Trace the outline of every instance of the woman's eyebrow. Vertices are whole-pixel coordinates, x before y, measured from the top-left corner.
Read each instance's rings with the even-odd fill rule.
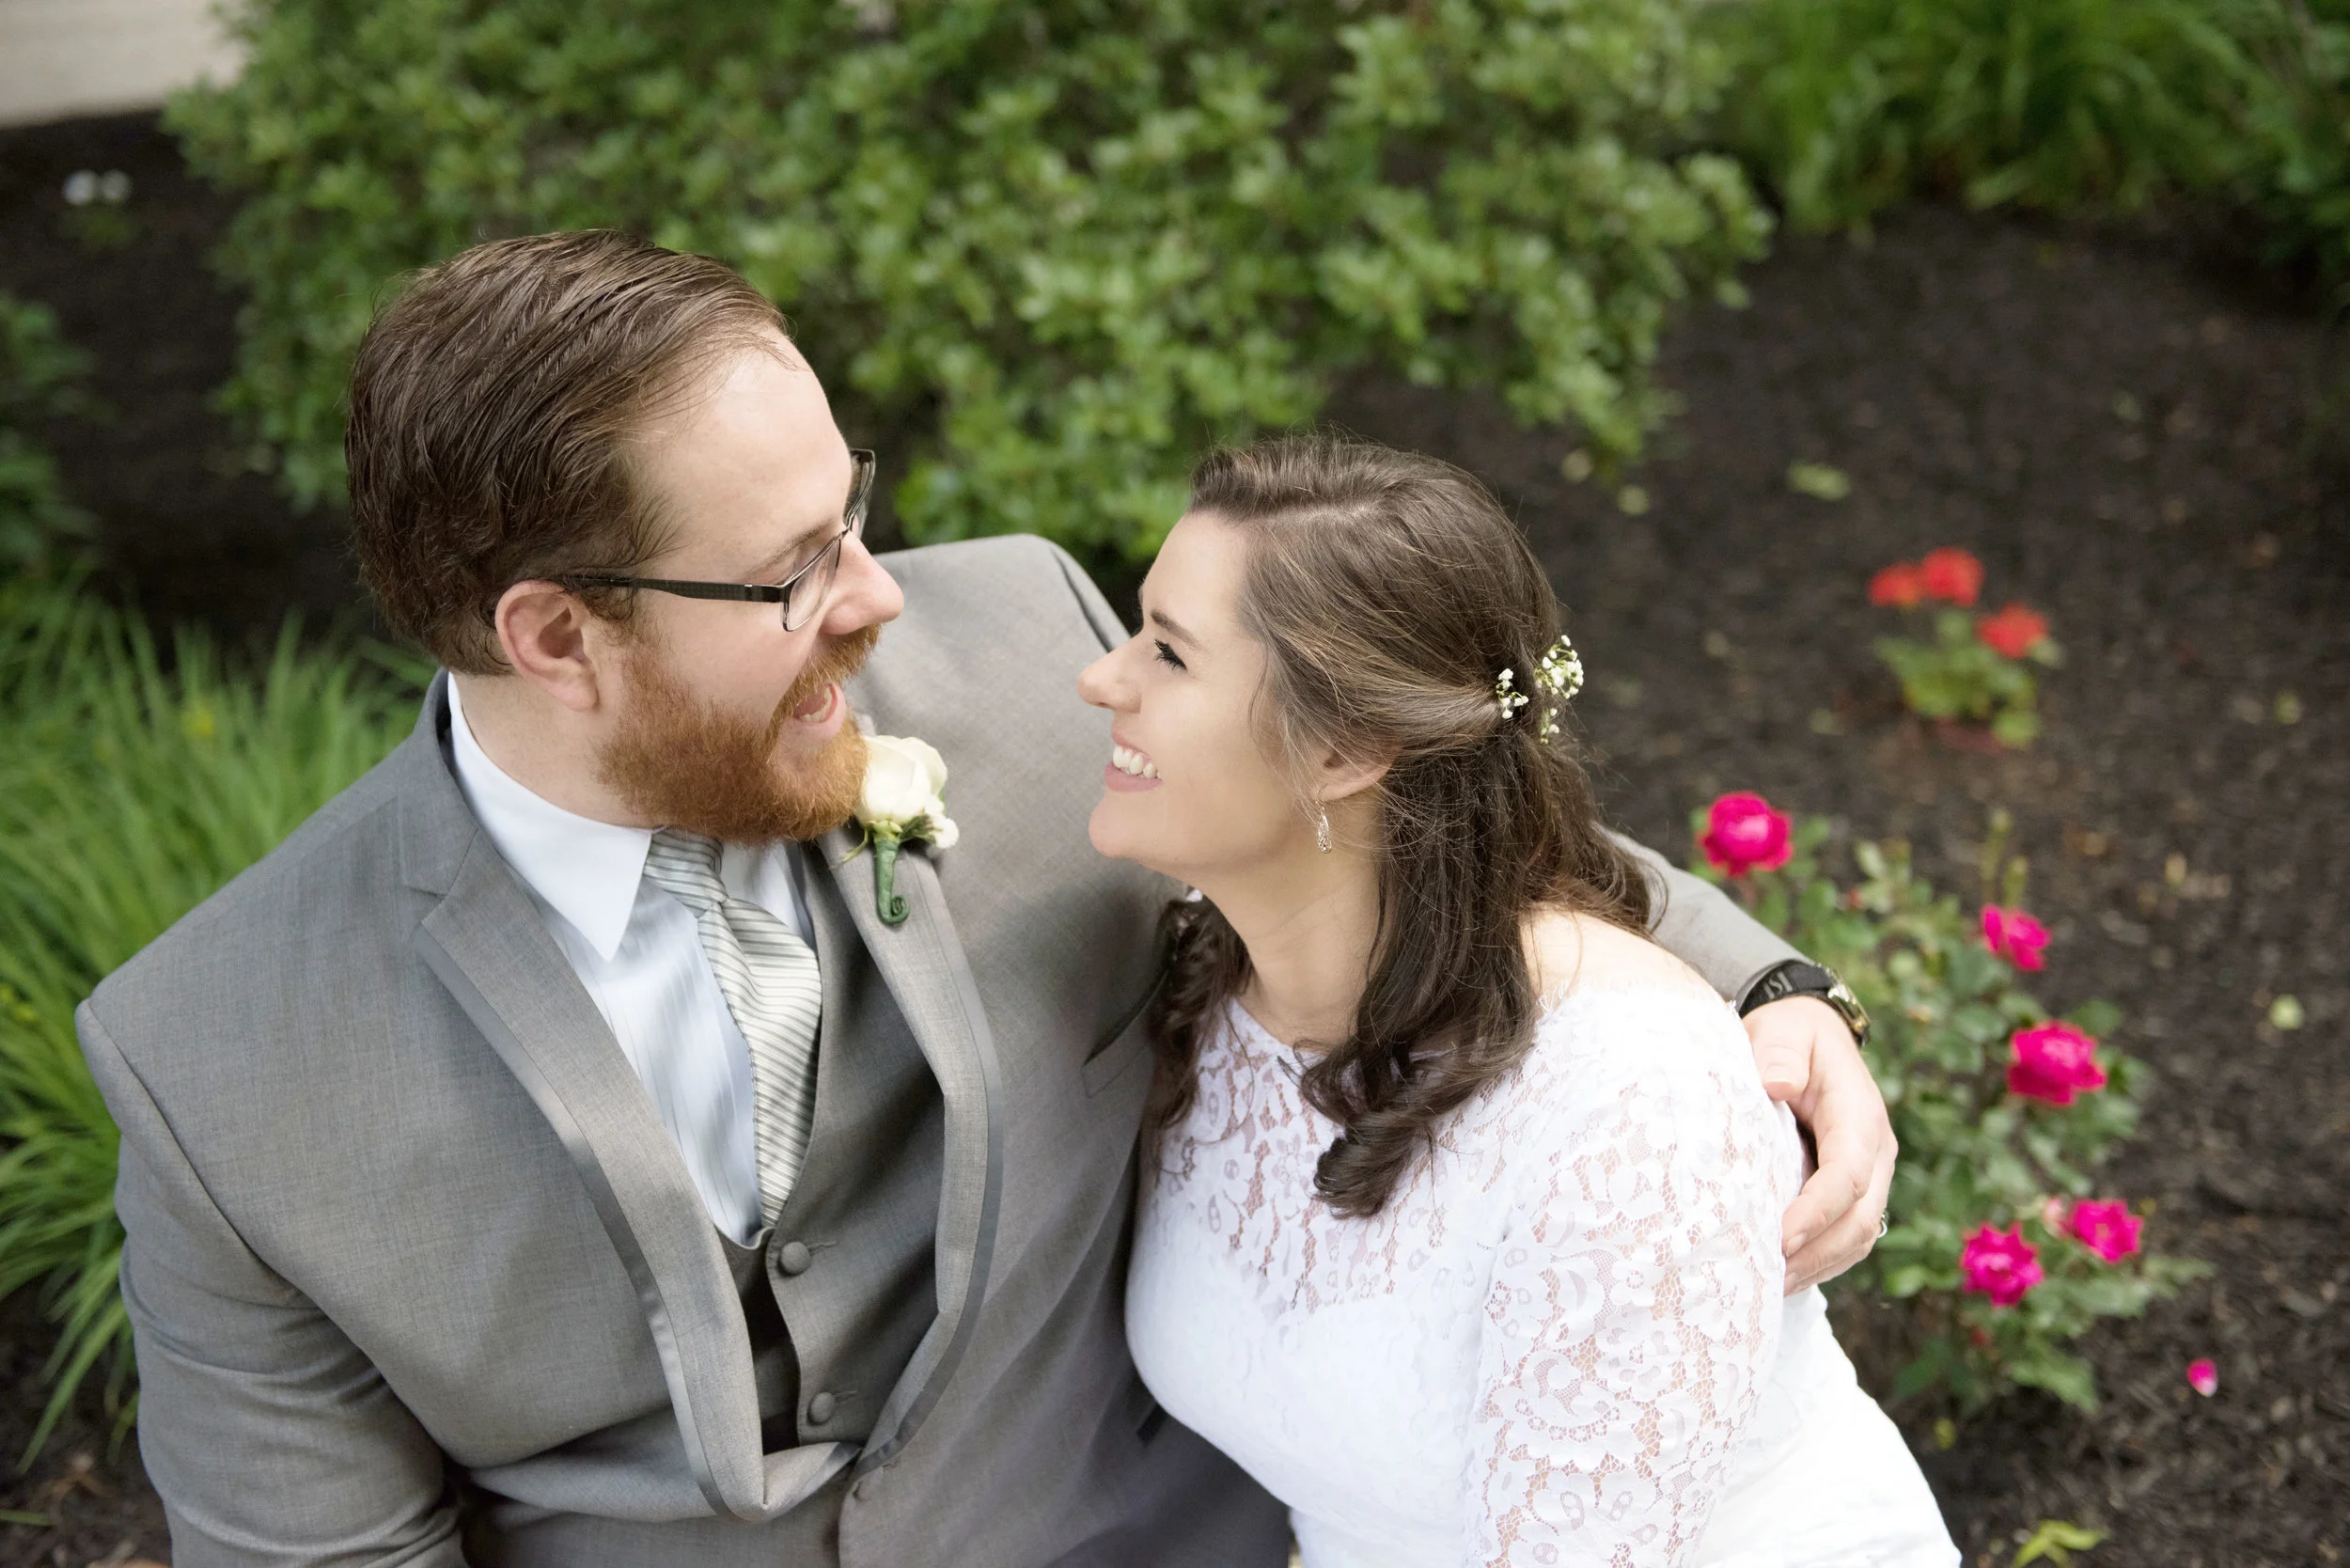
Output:
[[[1147,619],[1174,638],[1197,648],[1201,647],[1199,640],[1170,617],[1158,610],[1152,610]]]

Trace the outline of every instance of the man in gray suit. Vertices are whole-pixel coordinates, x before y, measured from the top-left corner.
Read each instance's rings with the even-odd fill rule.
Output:
[[[181,1565],[314,1564],[1278,1565],[1287,1541],[1280,1507],[1148,1398],[1123,1346],[1120,1309],[1163,882],[1087,845],[1106,729],[1075,695],[1074,673],[1127,635],[1074,562],[1032,538],[870,556],[860,541],[871,455],[850,452],[772,307],[728,269],[607,233],[496,242],[425,274],[371,328],[353,374],[350,481],[360,559],[388,619],[443,662],[409,742],[99,988],[78,1017],[87,1057],[121,1130],[122,1281],[142,1379],[140,1440]],[[1794,995],[1748,1014],[1760,1053],[1821,1136],[1825,1169],[1791,1219],[1791,1288],[1865,1251],[1892,1160],[1881,1106],[1836,1011]],[[958,841],[897,860],[903,919],[890,923],[851,816],[865,767],[850,696],[879,730],[924,737],[948,759]],[[1670,895],[1659,935],[1731,996],[1788,991],[1794,955],[1708,888],[1659,867]]]

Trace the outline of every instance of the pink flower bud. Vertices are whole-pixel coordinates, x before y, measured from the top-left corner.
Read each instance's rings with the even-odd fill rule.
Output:
[[[1786,864],[1792,855],[1792,825],[1789,817],[1777,811],[1759,794],[1745,792],[1723,794],[1712,804],[1700,846],[1710,864],[1731,877],[1740,877],[1755,870],[1774,870]]]
[[[1965,1239],[1960,1261],[1965,1291],[1987,1295],[1997,1308],[2015,1306],[2044,1277],[2034,1247],[2023,1237],[2020,1225],[2001,1231],[1985,1224]]]
[[[2077,1092],[2100,1090],[2107,1083],[2107,1074],[2095,1060],[2096,1040],[2069,1024],[2053,1021],[2018,1031],[2011,1040],[2011,1062],[2007,1074],[2010,1092],[2060,1106],[2070,1105]]]
[[[2074,1206],[2065,1228],[2074,1238],[2108,1264],[2138,1251],[2142,1221],[2129,1212],[2124,1200],[2083,1201]]]
[[[2036,918],[2024,912],[1986,904],[1981,914],[1982,939],[1987,950],[2026,971],[2039,971],[2044,967],[2044,951],[2050,933]]]
[[[2044,1202],[2042,1215],[2044,1222],[2051,1232],[2061,1234],[2065,1231],[2068,1214],[2068,1204],[2061,1196],[2052,1196]]]
[[[2199,1358],[2187,1364],[2186,1377],[2188,1384],[2197,1393],[2206,1398],[2215,1395],[2218,1382],[2217,1371],[2215,1362],[2208,1358]]]

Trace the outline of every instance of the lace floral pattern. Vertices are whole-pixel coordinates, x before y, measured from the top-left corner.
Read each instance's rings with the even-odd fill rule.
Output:
[[[1314,1165],[1337,1131],[1298,1095],[1298,1059],[1235,1008],[1201,1056],[1197,1104],[1162,1142],[1145,1199],[1129,1304],[1129,1333],[1147,1381],[1168,1410],[1235,1456],[1292,1507],[1308,1566],[1449,1560],[1474,1564],[1675,1564],[1690,1557],[1768,1378],[1781,1321],[1778,1217],[1797,1178],[1793,1128],[1761,1092],[1742,1029],[1717,998],[1678,982],[1576,992],[1546,1013],[1526,1060],[1440,1125],[1434,1147],[1377,1216],[1343,1219],[1312,1196]]]

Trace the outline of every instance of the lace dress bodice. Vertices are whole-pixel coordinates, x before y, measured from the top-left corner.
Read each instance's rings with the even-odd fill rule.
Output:
[[[1763,1411],[1783,1326],[1779,1216],[1800,1183],[1800,1155],[1791,1119],[1763,1095],[1744,1032],[1725,1004],[1691,979],[1574,992],[1545,1011],[1524,1060],[1440,1123],[1432,1148],[1375,1217],[1340,1218],[1314,1195],[1313,1170],[1339,1130],[1299,1096],[1300,1058],[1232,1005],[1199,1055],[1196,1104],[1149,1153],[1127,1306],[1130,1343],[1146,1382],[1167,1410],[1230,1453],[1290,1507],[1308,1568],[1407,1564],[1673,1564],[1690,1560],[1721,1491],[1775,1424]]]

